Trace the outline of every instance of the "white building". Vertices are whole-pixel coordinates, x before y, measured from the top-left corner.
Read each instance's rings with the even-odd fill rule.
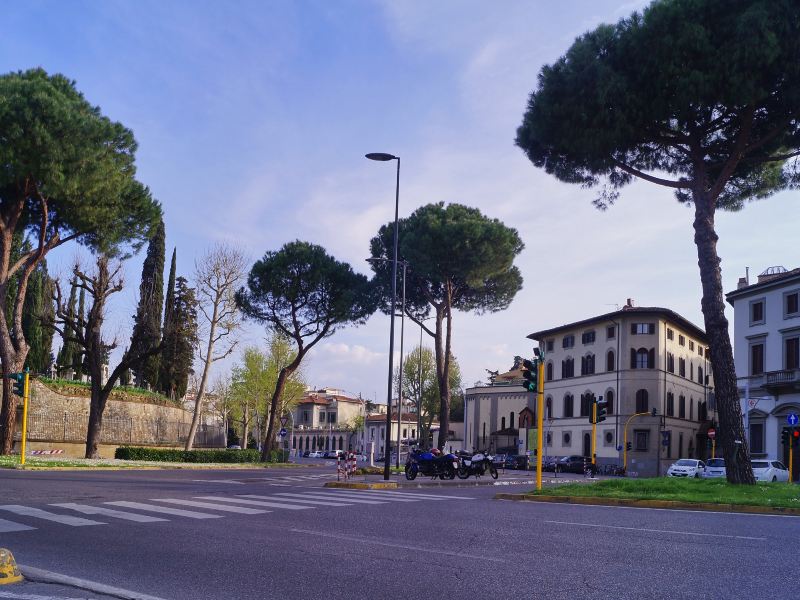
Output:
[[[538,342],[545,355],[545,452],[548,456],[591,455],[591,424],[589,420],[593,398],[603,396],[608,402],[607,419],[597,426],[596,453],[598,463],[622,464],[626,425],[631,449],[628,453],[628,470],[643,476],[663,475],[674,460],[681,457],[707,458],[707,432],[713,418],[713,397],[704,331],[670,309],[655,307],[635,307],[630,300],[622,310],[536,332],[528,336]],[[513,450],[515,444],[520,453],[533,450],[536,413],[534,394],[524,392],[518,363],[510,372],[494,377],[493,385],[468,388],[465,406],[466,447],[488,448],[495,451]]]
[[[788,449],[782,444],[780,433],[783,426],[787,426],[787,416],[792,413],[800,414],[800,268],[789,271],[782,267],[771,267],[759,275],[756,283],[750,283],[747,278],[740,278],[737,289],[725,295],[734,310],[734,358],[742,409],[750,426],[746,426],[751,454],[755,457],[767,457],[788,463]],[[800,473],[800,465],[795,464],[794,478]]]

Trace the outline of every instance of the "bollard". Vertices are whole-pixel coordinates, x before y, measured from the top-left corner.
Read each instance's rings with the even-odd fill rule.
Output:
[[[0,585],[16,583],[22,581],[23,578],[17,566],[13,556],[10,550],[4,548],[0,548]]]

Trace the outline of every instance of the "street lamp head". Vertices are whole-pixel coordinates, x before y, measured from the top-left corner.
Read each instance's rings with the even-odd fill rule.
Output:
[[[386,161],[395,160],[399,158],[391,154],[385,153],[369,153],[364,156],[370,160],[379,161]]]

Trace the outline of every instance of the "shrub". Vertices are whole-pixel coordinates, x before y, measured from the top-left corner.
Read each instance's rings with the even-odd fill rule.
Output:
[[[254,449],[242,450],[196,450],[186,451],[178,449],[151,448],[145,447],[130,447],[125,446],[115,449],[115,459],[168,462],[191,463],[260,463],[260,452]],[[269,462],[277,462],[277,455],[274,459]]]

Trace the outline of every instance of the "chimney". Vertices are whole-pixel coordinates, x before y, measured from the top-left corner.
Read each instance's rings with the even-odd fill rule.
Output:
[[[623,308],[623,310],[627,310],[633,308],[634,306],[634,302],[632,298],[627,298],[627,300],[626,304]]]
[[[745,277],[740,277],[737,284],[737,289],[740,289],[748,286],[747,278]]]

